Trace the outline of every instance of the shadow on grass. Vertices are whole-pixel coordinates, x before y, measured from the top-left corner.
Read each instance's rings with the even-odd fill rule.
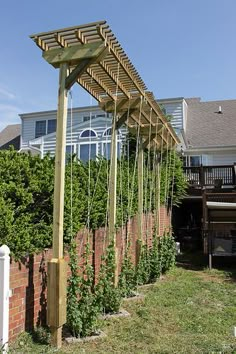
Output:
[[[204,255],[202,252],[196,251],[198,252],[187,252],[177,256],[176,263],[177,267],[180,267],[186,269],[198,271],[202,271],[208,268],[208,255]],[[228,277],[232,279],[231,280],[236,282],[236,258],[235,256],[231,257],[214,256],[213,259],[213,268],[222,271],[226,272]]]

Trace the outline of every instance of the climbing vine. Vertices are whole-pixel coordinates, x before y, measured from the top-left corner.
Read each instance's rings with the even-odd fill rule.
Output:
[[[134,296],[137,288],[136,275],[136,270],[131,258],[131,253],[130,244],[129,242],[124,255],[124,256],[121,268],[121,272],[119,278],[119,286],[121,293],[122,297],[130,297]]]
[[[67,305],[67,325],[74,337],[84,337],[92,334],[97,328],[97,321],[100,308],[98,305],[96,297],[93,292],[94,282],[94,271],[89,260],[91,253],[88,242],[85,246],[85,251],[83,257],[83,268],[79,273],[78,260],[78,253],[75,240],[73,240],[69,249],[71,274],[68,280]]]
[[[115,281],[116,262],[115,257],[115,251],[114,244],[112,241],[108,246],[105,254],[102,258],[102,263],[100,268],[99,277],[98,283],[95,289],[97,302],[99,308],[102,313],[115,313],[119,312],[120,308],[121,300],[121,293],[119,287],[116,286]]]

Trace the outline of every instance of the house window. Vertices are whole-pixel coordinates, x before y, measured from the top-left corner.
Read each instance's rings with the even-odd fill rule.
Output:
[[[103,134],[103,136],[108,137],[110,137],[112,134],[112,128],[109,128],[105,130]],[[121,137],[121,133],[118,129],[117,133],[118,134],[116,135]]]
[[[92,130],[90,129],[86,129],[88,130],[84,130],[81,134],[80,137],[83,138],[85,138],[96,137],[96,133]]]
[[[52,133],[56,131],[56,123],[57,123],[56,119],[50,119],[48,120],[44,120],[36,121],[35,128],[35,138],[37,138],[45,135],[48,134]]]
[[[74,151],[74,145],[66,145],[66,147],[65,154],[66,154],[65,158],[65,162],[66,164],[71,161],[71,156],[73,155]]]
[[[111,143],[110,141],[108,142],[103,142],[103,155],[106,159],[110,160],[111,156]],[[121,156],[121,142],[117,142],[117,157],[120,158]]]
[[[197,167],[201,165],[201,156],[197,156],[197,155],[195,156],[190,156],[190,160],[189,163],[190,161],[190,166],[193,167]]]
[[[70,155],[74,153],[74,145],[66,145],[66,155]]]
[[[56,122],[57,123],[56,119],[52,119],[48,120],[48,127],[47,134],[48,134],[52,133],[56,131],[56,124],[57,126]]]
[[[103,143],[103,156],[108,160],[110,159],[111,153],[111,144],[110,142],[107,142]]]
[[[40,136],[46,135],[46,120],[42,120],[40,121],[36,121],[35,130],[35,138],[42,137]]]
[[[107,128],[103,134],[105,136],[111,136],[112,134],[112,130],[113,129],[109,128],[108,129]]]
[[[81,161],[86,162],[92,159],[95,159],[97,154],[97,144],[95,143],[89,143],[87,144],[80,144],[79,147],[79,157]]]

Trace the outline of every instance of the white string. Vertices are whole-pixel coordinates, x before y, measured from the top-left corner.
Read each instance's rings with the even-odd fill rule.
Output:
[[[127,250],[129,243],[130,236],[129,233],[130,214],[130,155],[129,137],[128,133],[129,133],[128,129],[128,125],[126,125],[126,133],[127,149],[126,154],[127,152],[127,194],[128,198],[127,205],[127,218],[126,216],[127,227],[126,244],[126,250]],[[130,101],[129,101],[127,113],[127,120],[129,119],[130,107]]]
[[[165,186],[164,203],[165,207],[167,208],[167,204],[168,190],[169,181],[168,180],[169,162],[169,132],[167,131],[166,154],[166,158],[165,165],[166,163],[165,169],[166,167],[165,176]],[[163,219],[164,225],[165,228],[166,220],[166,209],[164,215],[164,221]]]
[[[70,143],[71,147],[70,156],[70,233],[71,239],[72,241],[73,231],[73,153],[72,149],[73,145],[73,125],[72,127],[73,121],[73,101],[72,90],[69,90],[70,102]]]
[[[146,241],[147,243],[148,231],[148,221],[149,217],[148,210],[148,202],[147,198],[148,192],[148,185],[150,181],[150,149],[151,133],[151,118],[152,110],[150,110],[149,122],[149,126],[148,143],[148,147],[149,145],[147,160],[146,172],[145,191],[144,201],[145,219],[145,227]]]
[[[118,86],[120,71],[120,64],[118,61],[117,70],[117,75],[116,86],[115,95],[116,97],[114,110],[112,122],[112,126],[115,126],[116,121],[117,117],[116,118],[117,112],[117,106],[118,90]],[[110,168],[108,185],[108,189],[107,206],[106,215],[107,219],[106,226],[108,223],[108,218],[109,212],[108,214],[109,206],[110,191],[111,185],[111,166]],[[111,140],[112,138],[113,134],[116,134],[116,129],[112,129],[111,132],[112,130]],[[104,237],[103,248],[103,252],[105,249],[105,239]],[[107,235],[107,227],[105,227],[105,235]],[[111,149],[111,145],[110,148],[110,152],[112,153]],[[117,138],[116,140],[116,145],[117,143]],[[115,148],[117,148],[116,146]],[[111,156],[110,157],[111,159]]]
[[[91,94],[90,97],[90,106],[89,123],[89,152],[88,169],[89,176],[88,181],[88,209],[87,222],[87,226],[89,230],[90,228],[90,218],[91,206],[90,208],[91,198],[91,142],[92,138],[91,137],[92,119],[92,105],[93,99]],[[91,77],[91,85],[93,79]]]
[[[141,95],[140,100],[139,118],[138,130],[137,128],[136,139],[136,146],[135,157],[133,173],[132,179],[131,192],[131,196],[130,211],[130,215],[132,211],[133,202],[134,192],[134,187],[136,171],[137,162],[138,154],[138,150],[140,134],[140,130],[141,116],[142,110],[143,98]]]
[[[161,188],[162,172],[163,156],[163,149],[164,143],[163,145],[164,140],[163,138],[164,124],[161,129],[162,129],[161,136],[161,151],[160,156],[159,173],[159,177],[158,175],[159,183],[159,192],[161,195]],[[160,204],[159,202],[158,211],[158,234],[160,235],[161,228],[160,215]],[[160,194],[159,196],[159,201],[160,199]]]
[[[173,149],[172,153],[173,155],[173,163],[172,180],[171,195],[170,212],[170,220],[172,220],[172,216],[173,202],[174,187],[175,181],[175,169],[176,157],[176,153]]]

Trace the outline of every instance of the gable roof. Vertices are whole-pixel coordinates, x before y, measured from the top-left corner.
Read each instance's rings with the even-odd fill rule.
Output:
[[[186,139],[187,137],[188,146],[193,148],[204,147],[229,146],[236,145],[236,100],[221,100],[217,101],[201,102],[199,98],[195,98],[191,99],[185,99],[188,105],[187,112]],[[220,107],[222,113],[219,113]]]
[[[4,128],[0,133],[0,149],[8,149],[10,145],[13,145],[17,151],[20,147],[20,140],[21,128],[21,124],[12,124],[14,125],[9,125]]]

